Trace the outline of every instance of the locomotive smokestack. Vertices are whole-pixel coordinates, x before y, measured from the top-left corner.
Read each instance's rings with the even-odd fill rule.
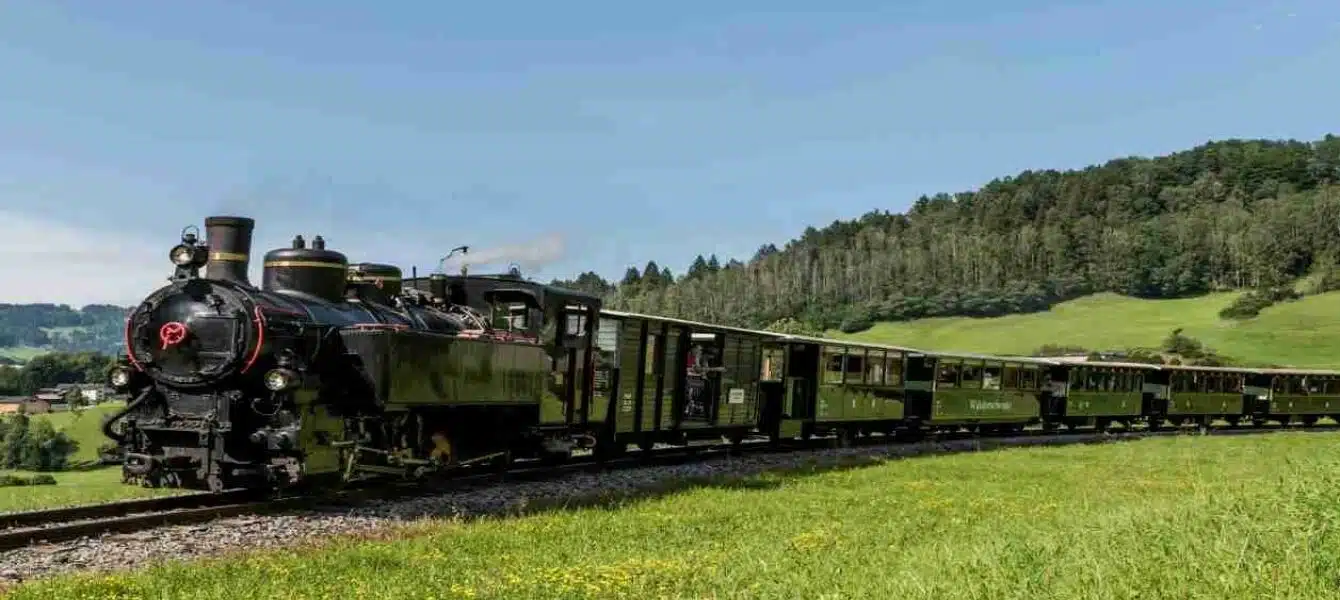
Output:
[[[247,273],[249,265],[252,236],[255,222],[252,218],[225,216],[214,216],[205,219],[207,244],[209,248],[209,256],[206,265],[206,277],[211,279],[226,280],[250,286]]]

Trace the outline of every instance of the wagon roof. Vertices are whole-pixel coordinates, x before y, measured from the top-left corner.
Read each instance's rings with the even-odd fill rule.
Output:
[[[1188,365],[1171,365],[1165,364],[1160,367],[1161,370],[1170,371],[1189,371],[1208,372],[1231,373],[1243,373],[1258,374],[1263,372],[1262,369],[1253,367],[1222,367],[1210,366]]]
[[[921,350],[907,347],[846,339],[832,338],[824,338],[795,334],[779,334],[784,341],[820,344],[832,346],[858,347],[860,348],[910,353],[925,352]]]
[[[1134,368],[1150,370],[1160,370],[1164,365],[1146,363],[1119,361],[1094,361],[1061,357],[1052,357],[1051,360],[1062,365],[1074,367],[1091,366],[1118,368]]]
[[[753,330],[744,328],[699,322],[670,317],[651,315],[607,309],[601,309],[601,315],[619,318],[627,318],[670,323],[687,326],[696,329],[712,331],[725,331],[775,339],[779,339],[786,336],[776,332]]]
[[[1335,376],[1340,376],[1340,371],[1316,369],[1280,368],[1261,368],[1255,370],[1256,373],[1274,375],[1312,375]]]
[[[1061,363],[1054,360],[1036,357],[1008,356],[988,355],[982,354],[951,351],[940,351],[920,350],[919,352],[927,356],[968,359],[989,361],[1021,363],[1043,365],[1056,365]]]

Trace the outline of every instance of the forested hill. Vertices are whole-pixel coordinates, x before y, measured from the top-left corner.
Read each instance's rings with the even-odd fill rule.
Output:
[[[905,215],[876,210],[852,220],[810,229],[782,246],[767,244],[746,262],[702,256],[680,277],[651,260],[643,269],[631,268],[616,286],[591,273],[561,284],[607,295],[610,307],[760,328],[790,317],[801,327],[859,330],[876,320],[906,320],[932,316],[985,316],[1041,310],[1060,300],[1103,291],[1148,298],[1188,296],[1227,288],[1260,288],[1262,303],[1281,296],[1278,288],[1310,273],[1316,290],[1340,287],[1335,265],[1340,264],[1340,137],[1329,135],[1316,142],[1227,139],[1158,158],[1124,158],[1076,171],[1030,171],[992,181],[977,191],[920,197]],[[117,352],[126,308],[112,306],[0,305],[0,349],[19,347]]]
[[[850,221],[837,221],[822,229],[810,228],[781,247],[766,244],[746,263],[701,259],[679,279],[653,261],[641,270],[631,268],[618,285],[607,285],[591,272],[566,284],[606,293],[613,307],[705,321],[760,327],[789,316],[816,327],[858,330],[873,320],[905,320],[931,316],[992,315],[1040,310],[1057,301],[1100,291],[1152,298],[1194,295],[1217,289],[1277,286],[1315,271],[1328,271],[1340,258],[1340,137],[1329,135],[1317,141],[1221,140],[1159,158],[1124,158],[1075,171],[1028,171],[992,181],[977,191],[920,197],[905,215],[876,210]]]
[[[108,305],[90,305],[77,310],[67,305],[43,304],[0,304],[0,363],[6,362],[6,355],[20,348],[68,351],[94,351],[110,354],[116,353],[121,343],[127,308]]]

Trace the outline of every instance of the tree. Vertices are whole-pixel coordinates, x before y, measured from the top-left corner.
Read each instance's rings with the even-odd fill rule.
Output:
[[[987,316],[1043,310],[1060,301],[1103,290],[1158,299],[1194,295],[1213,290],[1281,287],[1316,269],[1320,273],[1340,263],[1340,175],[1340,136],[1317,141],[1224,140],[1158,158],[1124,158],[1074,171],[1036,170],[997,179],[974,191],[922,196],[905,215],[878,210],[821,228],[811,226],[783,245],[764,244],[747,263],[732,258],[713,271],[714,256],[692,262],[689,275],[677,282],[648,275],[661,269],[645,269],[639,274],[656,285],[625,286],[606,297],[610,307],[757,328],[790,317],[823,329],[858,329],[870,322],[956,315]]]

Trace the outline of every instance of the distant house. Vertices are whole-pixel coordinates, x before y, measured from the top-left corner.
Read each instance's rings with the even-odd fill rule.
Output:
[[[67,399],[73,394],[78,394],[86,404],[96,404],[105,401],[108,395],[107,391],[103,385],[95,384],[83,384],[63,383],[56,386],[51,390],[64,394]]]
[[[20,396],[0,396],[0,415],[16,414],[23,411],[24,407],[28,400],[28,398]]]
[[[58,392],[51,388],[45,388],[40,390],[31,397],[25,406],[25,411],[29,414],[41,414],[53,412],[59,407],[64,410],[68,410],[69,405],[65,398],[65,394]]]

